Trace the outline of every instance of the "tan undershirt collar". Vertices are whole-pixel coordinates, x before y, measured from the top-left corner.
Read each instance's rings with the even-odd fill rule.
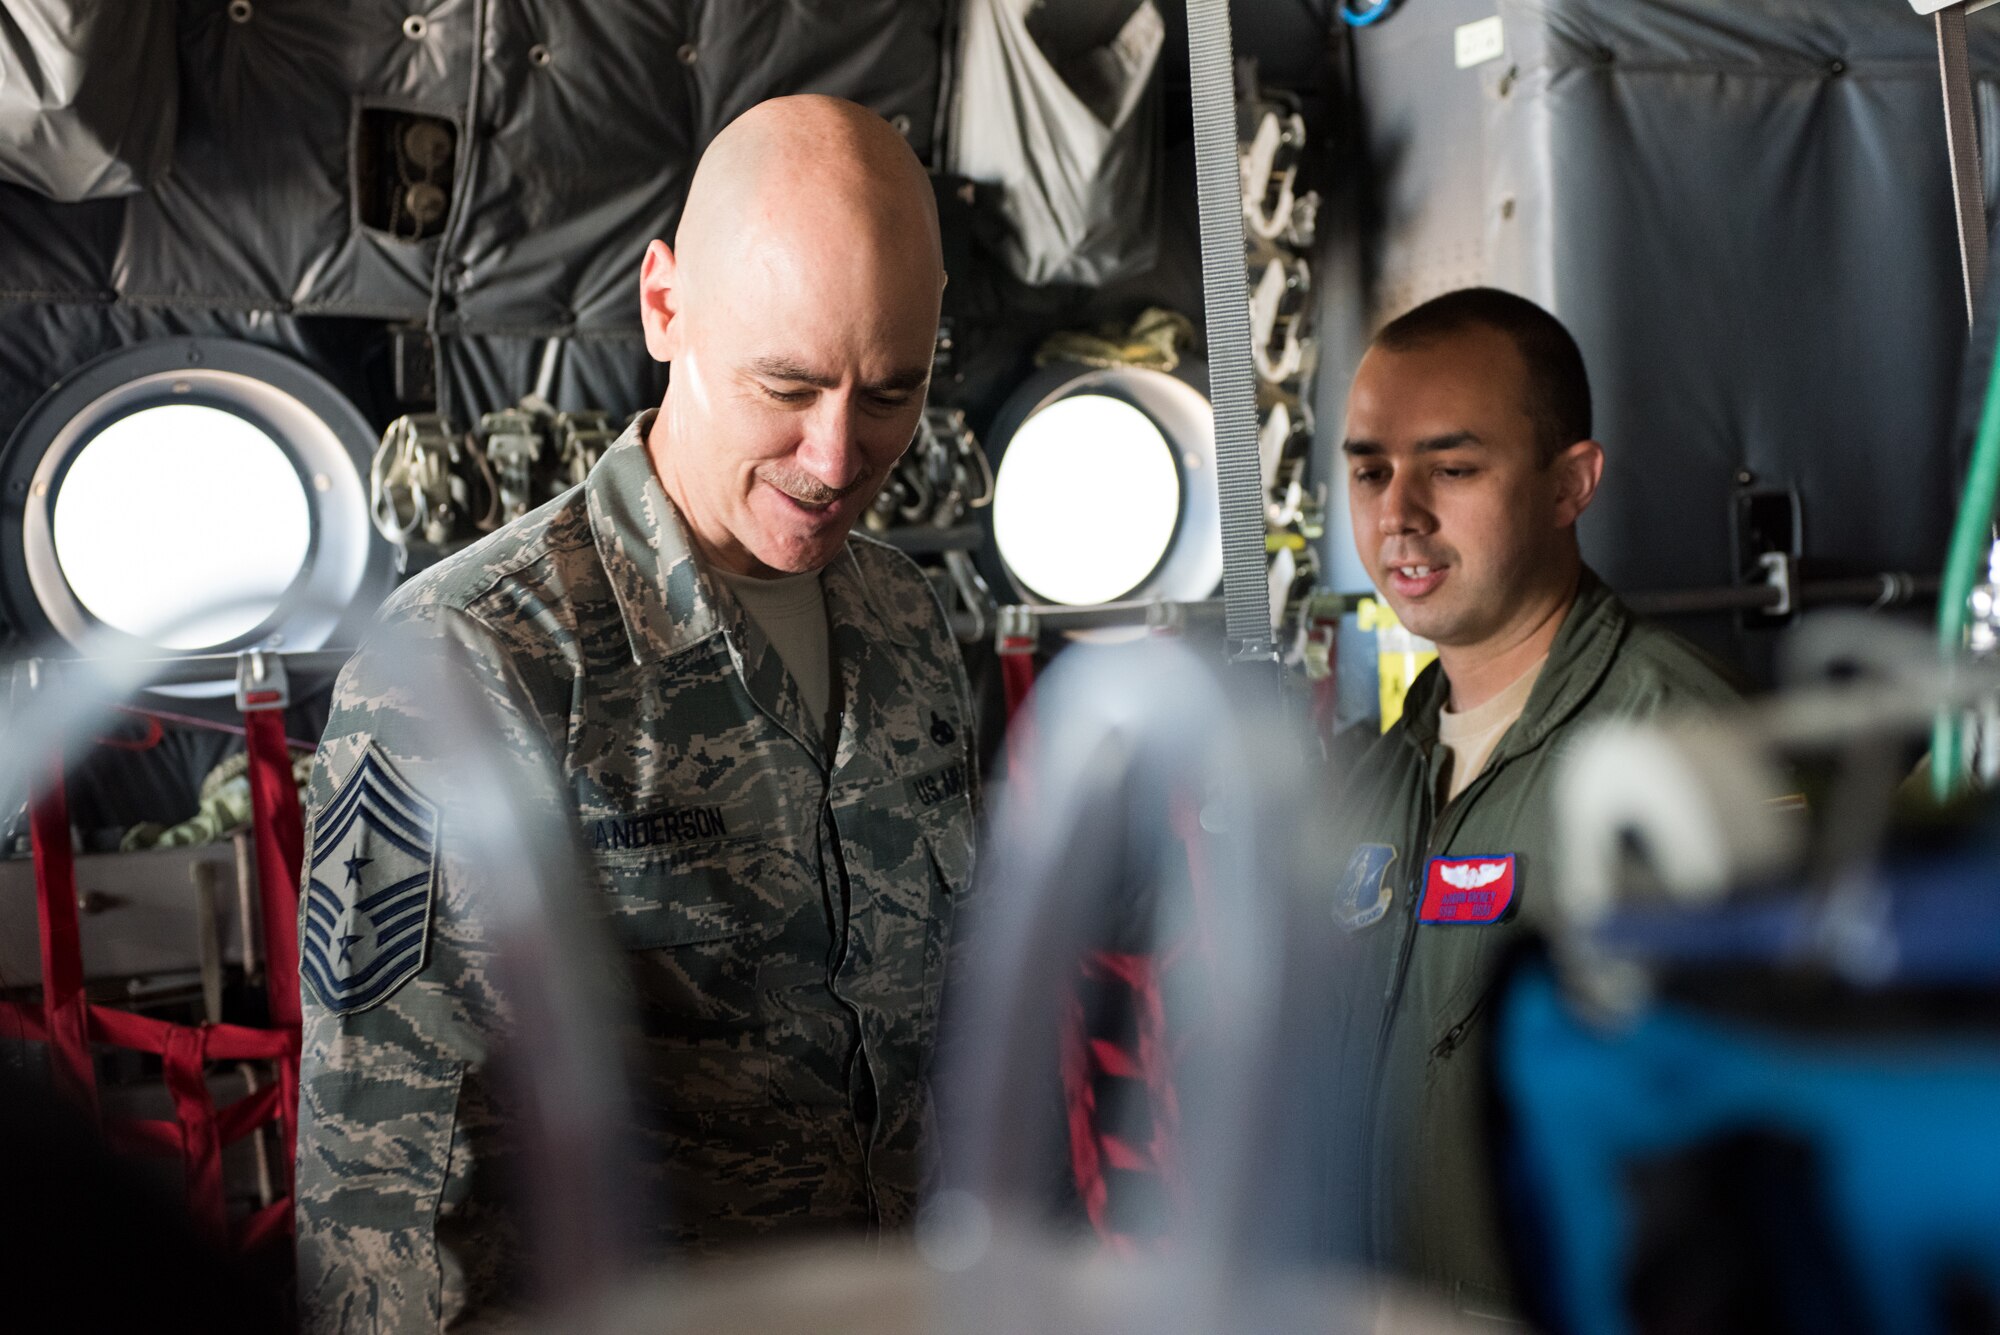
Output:
[[[1449,755],[1440,775],[1444,803],[1448,803],[1472,783],[1483,769],[1496,746],[1522,714],[1548,657],[1544,655],[1498,694],[1474,708],[1458,714],[1446,707],[1438,717],[1438,741]]]
[[[827,720],[832,684],[828,627],[820,571],[765,579],[723,571],[716,572],[762,629],[797,684],[810,717],[823,726]]]

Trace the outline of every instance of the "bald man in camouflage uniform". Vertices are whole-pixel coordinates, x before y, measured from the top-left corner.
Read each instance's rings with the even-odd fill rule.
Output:
[[[308,1330],[436,1330],[504,1306],[519,1233],[492,1198],[510,1127],[488,1063],[508,1037],[509,1004],[494,975],[493,902],[481,893],[474,821],[454,820],[454,795],[466,786],[423,725],[438,712],[406,671],[410,652],[442,665],[491,721],[510,800],[531,813],[559,810],[632,976],[643,1037],[639,1090],[651,1113],[641,1171],[666,1187],[673,1213],[658,1249],[707,1251],[806,1227],[891,1227],[909,1219],[929,1148],[927,1070],[954,909],[971,878],[975,745],[965,671],[931,586],[905,556],[850,531],[914,432],[930,365],[942,274],[930,188],[913,156],[879,117],[830,98],[788,98],[753,109],[716,139],[698,170],[673,248],[654,242],[640,280],[648,349],[675,369],[663,407],[639,418],[580,487],[403,586],[340,681],[312,778],[301,939],[306,1012],[299,1151],[300,1296]],[[805,592],[821,638],[774,630],[759,580]]]

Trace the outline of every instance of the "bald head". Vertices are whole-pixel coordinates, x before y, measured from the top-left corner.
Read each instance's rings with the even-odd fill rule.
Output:
[[[747,252],[775,244],[817,242],[812,248],[895,252],[905,266],[928,260],[927,276],[943,283],[942,254],[934,196],[925,170],[903,137],[880,116],[854,102],[822,95],[797,95],[768,100],[743,113],[714,138],[699,161],[676,232],[675,247],[684,270],[696,278],[726,271]]]
[[[641,271],[641,316],[649,353],[673,366],[668,389],[647,441],[656,472],[701,552],[714,567],[755,575],[818,569],[832,559],[916,432],[928,383],[944,278],[935,200],[926,172],[901,136],[877,115],[853,103],[822,96],[794,96],[759,104],[733,122],[709,145],[696,170],[672,246],[652,242]]]

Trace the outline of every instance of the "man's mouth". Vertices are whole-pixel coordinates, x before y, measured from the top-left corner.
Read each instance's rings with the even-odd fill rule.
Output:
[[[1424,563],[1408,563],[1388,566],[1388,577],[1392,590],[1404,598],[1413,599],[1421,598],[1432,592],[1442,583],[1449,568],[1443,565]]]
[[[784,504],[803,516],[816,519],[825,519],[834,513],[846,493],[841,493],[815,500],[809,500],[795,495],[774,483],[766,483]]]

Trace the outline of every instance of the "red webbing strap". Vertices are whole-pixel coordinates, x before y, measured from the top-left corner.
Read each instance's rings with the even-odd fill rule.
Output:
[[[1107,1210],[1109,1190],[1102,1171],[1102,1159],[1096,1134],[1098,1116],[1096,1083],[1091,1069],[1087,1035],[1087,1020],[1079,994],[1073,989],[1067,994],[1060,1029],[1061,1047],[1060,1058],[1072,1174],[1082,1205],[1097,1237],[1110,1241]]]
[[[215,1115],[216,1137],[220,1144],[227,1145],[278,1118],[281,1086],[265,1085],[254,1093],[245,1096],[218,1110]]]
[[[1033,654],[1034,642],[1009,640],[1004,643],[999,656],[1002,669],[1006,720],[1012,724],[1032,689],[1036,674]]]
[[[48,1035],[46,1015],[40,1006],[0,1001],[0,1038],[19,1043],[46,1042]]]
[[[1147,1090],[1151,1111],[1149,1140],[1143,1145],[1133,1145],[1114,1135],[1102,1136],[1108,1162],[1115,1167],[1158,1175],[1169,1188],[1179,1179],[1174,1154],[1179,1128],[1179,1108],[1173,1080],[1161,984],[1162,966],[1154,956],[1103,953],[1091,961],[1102,974],[1125,985],[1136,1022],[1133,1047],[1129,1052],[1105,1040],[1092,1040],[1094,1064],[1103,1074],[1136,1080]]]
[[[51,1070],[56,1084],[96,1118],[97,1106],[93,1065],[89,1044],[89,1015],[83,987],[78,918],[78,898],[63,769],[59,757],[49,765],[46,788],[31,805],[30,834],[37,893],[45,1023]]]
[[[164,1055],[171,1032],[183,1026],[104,1006],[88,1006],[88,1036],[95,1043]],[[277,1031],[228,1024],[202,1025],[207,1034],[206,1047],[208,1059],[216,1062],[281,1059],[291,1049],[290,1037]],[[8,1036],[20,1041],[49,1041],[49,1030],[46,1018],[38,1008],[0,1001],[0,1017],[5,1017]]]
[[[178,1122],[150,1119],[138,1120],[112,1119],[104,1128],[106,1141],[119,1153],[130,1156],[179,1157],[182,1153],[182,1135]]]
[[[221,1145],[204,1066],[206,1035],[204,1028],[171,1026],[162,1058],[164,1082],[173,1099],[180,1135],[180,1150],[184,1165],[187,1206],[197,1228],[211,1241],[221,1245],[228,1240],[221,1157]]]
[[[296,1031],[300,1024],[297,927],[298,877],[303,862],[303,822],[280,710],[256,708],[245,713],[253,819],[272,1026]]]
[[[1127,1007],[1135,1022],[1135,1040],[1131,1048],[1087,1034],[1087,1022],[1079,997],[1073,992],[1068,1000],[1062,1038],[1062,1073],[1067,1112],[1072,1172],[1087,1216],[1106,1249],[1120,1256],[1135,1256],[1146,1250],[1145,1242],[1117,1230],[1110,1218],[1111,1186],[1104,1173],[1107,1168],[1159,1177],[1171,1200],[1180,1181],[1174,1156],[1179,1127],[1179,1109],[1172,1079],[1159,967],[1153,956],[1095,951],[1082,962],[1083,981],[1117,985],[1121,1004],[1110,1008],[1115,1015]],[[1099,1125],[1098,1086],[1103,1079],[1135,1080],[1145,1087],[1151,1116],[1149,1140],[1138,1144]]]
[[[90,1007],[91,1033],[98,1042],[165,1056],[175,1031],[186,1028],[169,1022],[103,1006]],[[209,1061],[277,1060],[290,1050],[289,1037],[281,1032],[228,1024],[200,1025],[206,1035],[204,1046]]]
[[[998,655],[1002,673],[1006,726],[1004,742],[1008,779],[1015,784],[1026,784],[1028,767],[1025,757],[1033,751],[1034,733],[1032,717],[1027,705],[1036,677],[1034,651],[1037,642],[1033,639],[1008,638],[1000,643]]]
[[[1169,1035],[1164,997],[1165,982],[1179,967],[1212,965],[1209,934],[1213,871],[1196,801],[1183,792],[1171,802],[1170,823],[1187,862],[1190,929],[1156,954],[1097,952],[1084,958],[1079,982],[1111,985],[1115,998],[1106,1009],[1114,1021],[1129,1015],[1133,1023],[1131,1047],[1089,1034],[1080,994],[1072,989],[1064,1012],[1061,1057],[1073,1175],[1088,1218],[1108,1251],[1127,1256],[1159,1250],[1158,1243],[1120,1233],[1110,1220],[1114,1185],[1106,1176],[1107,1168],[1153,1176],[1175,1218],[1187,1217],[1186,1182],[1179,1157],[1180,1111],[1175,1078],[1179,1048],[1191,1035]],[[1146,1142],[1138,1145],[1099,1125],[1099,1092],[1102,1080],[1135,1080],[1145,1091],[1150,1131]]]
[[[280,1110],[284,1149],[284,1179],[289,1185],[296,1148],[297,1056],[301,1023],[297,927],[299,892],[298,878],[303,862],[303,820],[280,708],[250,708],[244,714],[266,966],[266,981],[271,1025],[291,1038],[290,1053],[278,1062],[279,1084],[283,1091]]]
[[[294,1223],[294,1205],[291,1197],[284,1197],[255,1212],[239,1223],[236,1236],[237,1249],[244,1254],[255,1253],[281,1240],[289,1239]]]
[[[176,1121],[119,1120],[104,1128],[110,1141],[124,1151],[179,1156],[185,1165],[187,1201],[196,1226],[218,1242],[229,1239],[221,1148],[276,1118],[285,1132],[287,1183],[291,1172],[300,1037],[296,933],[296,874],[303,857],[303,826],[280,712],[268,709],[248,714],[251,781],[273,1030],[229,1025],[184,1026],[88,1003],[83,986],[74,859],[62,766],[52,763],[46,789],[31,803],[30,832],[36,883],[43,984],[42,1009],[0,1001],[0,1020],[15,1038],[48,1043],[53,1079],[96,1120],[97,1106],[90,1042],[159,1054]],[[277,1065],[280,1081],[217,1111],[207,1086],[207,1061],[270,1060]],[[292,1210],[289,1187],[284,1197],[253,1215],[236,1232],[246,1251],[290,1233]]]

